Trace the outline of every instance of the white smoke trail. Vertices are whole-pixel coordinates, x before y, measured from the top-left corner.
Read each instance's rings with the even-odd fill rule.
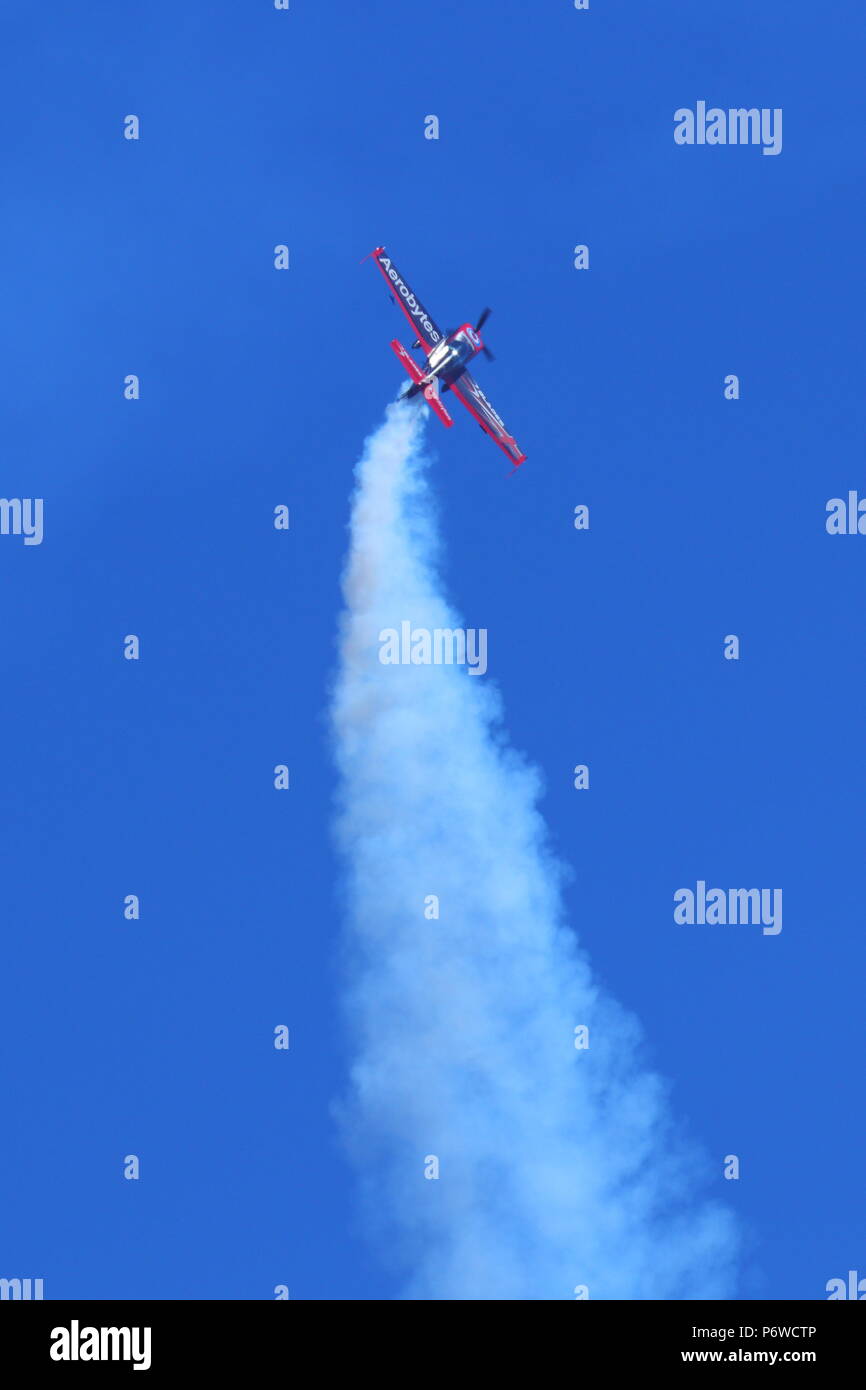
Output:
[[[408,619],[417,628],[456,628],[460,622],[443,597],[435,563],[436,538],[421,454],[421,411],[396,403],[364,448],[353,506],[339,676],[332,709],[341,782],[338,838],[347,863],[348,1017],[355,1058],[342,1123],[361,1174],[369,1217],[415,1298],[569,1299],[585,1284],[591,1298],[705,1298],[730,1296],[736,1238],[727,1211],[694,1195],[709,1173],[672,1129],[661,1080],[640,1068],[638,1025],[599,989],[562,916],[558,867],[547,851],[535,773],[506,745],[497,699],[485,681],[454,665],[381,665],[379,633]],[[424,899],[434,893],[441,902],[440,920],[425,919]],[[589,1025],[589,1050],[574,1049],[574,1028]],[[439,1180],[424,1180],[425,1158],[439,1158]]]

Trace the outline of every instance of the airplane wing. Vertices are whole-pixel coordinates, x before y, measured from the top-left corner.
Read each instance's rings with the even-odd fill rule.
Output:
[[[519,448],[516,441],[508,432],[502,420],[468,371],[464,372],[449,388],[469,410],[481,426],[510,458],[516,466],[522,463],[526,457]]]
[[[445,336],[397,270],[391,258],[385,254],[385,247],[377,247],[372,255],[382,274],[393,297],[405,314],[428,356],[432,350]]]

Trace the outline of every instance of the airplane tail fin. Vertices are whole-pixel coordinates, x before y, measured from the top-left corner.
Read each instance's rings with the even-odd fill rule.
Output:
[[[438,383],[435,379],[423,388],[423,393],[425,400],[444,425],[450,427],[454,421],[440,400]],[[390,345],[403,366],[414,383],[418,385],[424,380],[425,374],[401,343],[396,339],[391,341]]]
[[[453,425],[453,419],[442,403],[439,394],[437,381],[434,379],[423,391],[424,398],[445,426],[449,427]]]

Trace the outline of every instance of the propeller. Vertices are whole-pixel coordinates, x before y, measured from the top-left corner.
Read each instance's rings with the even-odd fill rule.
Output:
[[[485,307],[482,312],[475,326],[475,331],[480,333],[481,329],[490,315],[491,311],[490,307]],[[495,360],[494,355],[486,345],[482,345],[482,349],[488,360]]]
[[[483,310],[475,327],[475,332],[480,332],[481,328],[491,313],[491,309],[488,307]],[[482,350],[487,358],[492,361],[495,360],[494,355],[486,345],[482,343]],[[457,332],[457,328],[449,328],[444,336],[449,339]]]

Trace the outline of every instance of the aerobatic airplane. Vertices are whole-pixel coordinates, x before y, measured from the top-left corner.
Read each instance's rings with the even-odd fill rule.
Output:
[[[397,270],[384,247],[378,247],[370,254],[375,260],[395,301],[403,311],[417,335],[413,348],[423,349],[427,357],[426,370],[422,369],[398,340],[392,340],[391,345],[413,382],[404,394],[404,399],[421,394],[443,423],[450,427],[454,422],[441,400],[441,394],[450,390],[468,409],[485,432],[490,435],[517,467],[526,457],[506,428],[502,420],[466,368],[468,363],[481,351],[492,360],[492,354],[482,341],[479,333],[491,310],[485,309],[474,327],[467,322],[455,330],[443,333]]]

